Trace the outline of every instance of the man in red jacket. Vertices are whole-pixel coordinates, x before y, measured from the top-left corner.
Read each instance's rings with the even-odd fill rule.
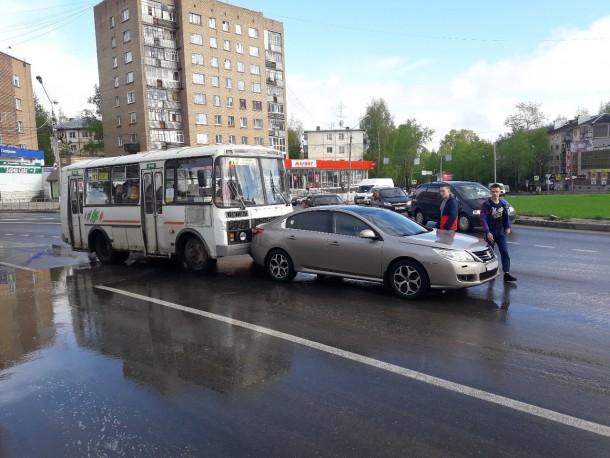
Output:
[[[443,200],[440,207],[440,214],[435,227],[440,229],[457,231],[458,204],[457,200],[451,195],[450,184],[444,183],[440,185],[439,193]]]

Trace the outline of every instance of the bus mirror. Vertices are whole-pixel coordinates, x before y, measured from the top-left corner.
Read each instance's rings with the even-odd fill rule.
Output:
[[[206,188],[210,186],[208,186],[206,177],[205,170],[197,170],[197,174],[198,186]]]

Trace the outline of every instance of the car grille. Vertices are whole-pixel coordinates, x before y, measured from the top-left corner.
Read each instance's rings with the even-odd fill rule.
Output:
[[[487,262],[491,260],[496,258],[495,252],[488,246],[483,250],[477,251],[473,251],[472,253],[477,259],[478,260],[482,262]]]
[[[491,270],[480,274],[479,277],[480,281],[483,281],[487,279],[496,275],[498,271],[498,268],[496,268]]]

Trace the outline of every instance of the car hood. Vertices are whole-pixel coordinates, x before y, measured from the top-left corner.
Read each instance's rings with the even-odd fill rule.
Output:
[[[451,249],[458,249],[479,250],[487,246],[486,242],[472,236],[450,231],[440,229],[436,229],[429,232],[403,238],[405,242],[416,243],[427,246]]]

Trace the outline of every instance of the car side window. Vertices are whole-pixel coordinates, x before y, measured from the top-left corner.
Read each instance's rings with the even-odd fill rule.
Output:
[[[335,213],[335,228],[334,233],[342,235],[355,236],[359,236],[360,232],[365,229],[372,229],[367,224],[360,220],[350,215],[345,214],[341,213]]]
[[[433,201],[438,200],[440,200],[439,187],[429,187],[426,193],[425,198],[427,200]]]
[[[286,220],[286,228],[289,229],[303,230],[321,232],[331,232],[331,222],[332,216],[330,212],[324,211],[313,211],[309,212],[297,213],[293,215]]]

